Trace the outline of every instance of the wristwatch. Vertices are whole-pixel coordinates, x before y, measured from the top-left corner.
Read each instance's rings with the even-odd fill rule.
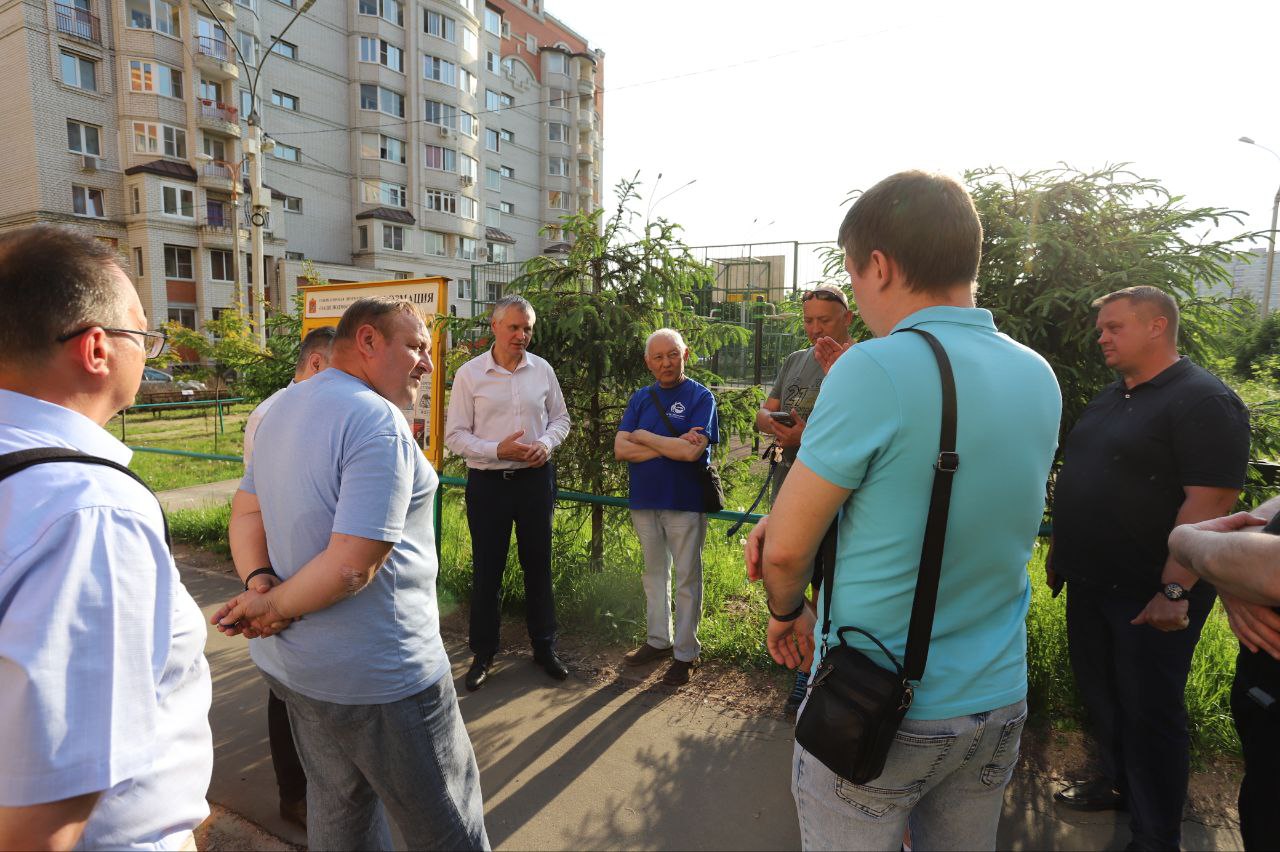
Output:
[[[1187,595],[1187,590],[1181,585],[1175,582],[1169,582],[1163,588],[1163,593],[1165,597],[1171,601],[1178,601],[1184,599]]]

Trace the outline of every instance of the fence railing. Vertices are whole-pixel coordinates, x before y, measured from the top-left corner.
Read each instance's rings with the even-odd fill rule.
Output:
[[[199,109],[200,118],[219,120],[227,123],[234,124],[238,122],[238,108],[215,101],[211,99],[196,98]]]
[[[60,3],[55,3],[55,18],[58,31],[83,39],[101,43],[100,21],[98,17],[83,9]]]
[[[196,40],[196,46],[199,53],[222,61],[227,61],[228,57],[228,47],[225,41],[205,36],[199,36]]]

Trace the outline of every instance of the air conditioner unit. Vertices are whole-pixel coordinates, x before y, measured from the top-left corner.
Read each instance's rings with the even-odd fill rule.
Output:
[[[469,175],[463,175],[460,180],[462,186],[471,186],[474,182],[474,178]]]
[[[443,137],[449,136],[450,132],[450,128],[443,125],[439,127],[439,135]]]
[[[93,172],[97,170],[99,164],[98,157],[91,155],[83,155],[81,167],[83,171]]]

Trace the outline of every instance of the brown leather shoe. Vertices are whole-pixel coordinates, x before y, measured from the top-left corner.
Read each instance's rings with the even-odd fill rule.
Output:
[[[1081,811],[1128,810],[1127,799],[1104,778],[1097,778],[1087,781],[1074,783],[1054,794],[1054,801],[1066,807]]]
[[[644,665],[660,659],[672,656],[673,648],[660,649],[647,643],[624,655],[624,663],[628,666],[635,666]]]
[[[682,686],[689,682],[691,674],[698,664],[699,660],[685,661],[674,659],[662,678],[662,683],[669,686]]]

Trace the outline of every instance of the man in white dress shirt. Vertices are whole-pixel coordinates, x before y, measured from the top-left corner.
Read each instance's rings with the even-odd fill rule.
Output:
[[[293,378],[287,386],[278,390],[261,402],[250,414],[246,421],[243,448],[243,456],[247,464],[251,455],[256,433],[266,414],[282,394],[290,387],[306,380],[329,367],[336,331],[336,327],[322,327],[313,330],[306,335],[301,344]]]
[[[469,643],[475,657],[466,678],[467,690],[476,690],[486,681],[499,645],[501,584],[514,523],[524,581],[527,625],[535,662],[556,680],[567,678],[567,669],[556,653],[556,623],[551,576],[552,520],[556,490],[554,465],[549,463],[552,452],[565,440],[571,424],[555,371],[545,360],[527,351],[537,317],[531,304],[520,296],[508,296],[495,303],[490,322],[493,335],[492,349],[463,365],[454,376],[448,411],[445,444],[454,453],[465,458],[469,469],[466,490],[466,504],[473,549],[473,584],[470,610]]]
[[[154,496],[126,471],[132,453],[101,427],[119,410],[133,403],[146,361],[164,348],[164,334],[151,331],[133,285],[107,246],[68,230],[38,225],[0,235],[0,427],[0,455],[42,448],[66,448],[97,458],[95,463],[60,461],[21,469],[0,482],[0,849],[194,849],[193,829],[209,814],[205,800],[214,756],[208,720],[212,686],[203,651],[207,634],[199,608],[182,585],[167,545],[163,515]]]

